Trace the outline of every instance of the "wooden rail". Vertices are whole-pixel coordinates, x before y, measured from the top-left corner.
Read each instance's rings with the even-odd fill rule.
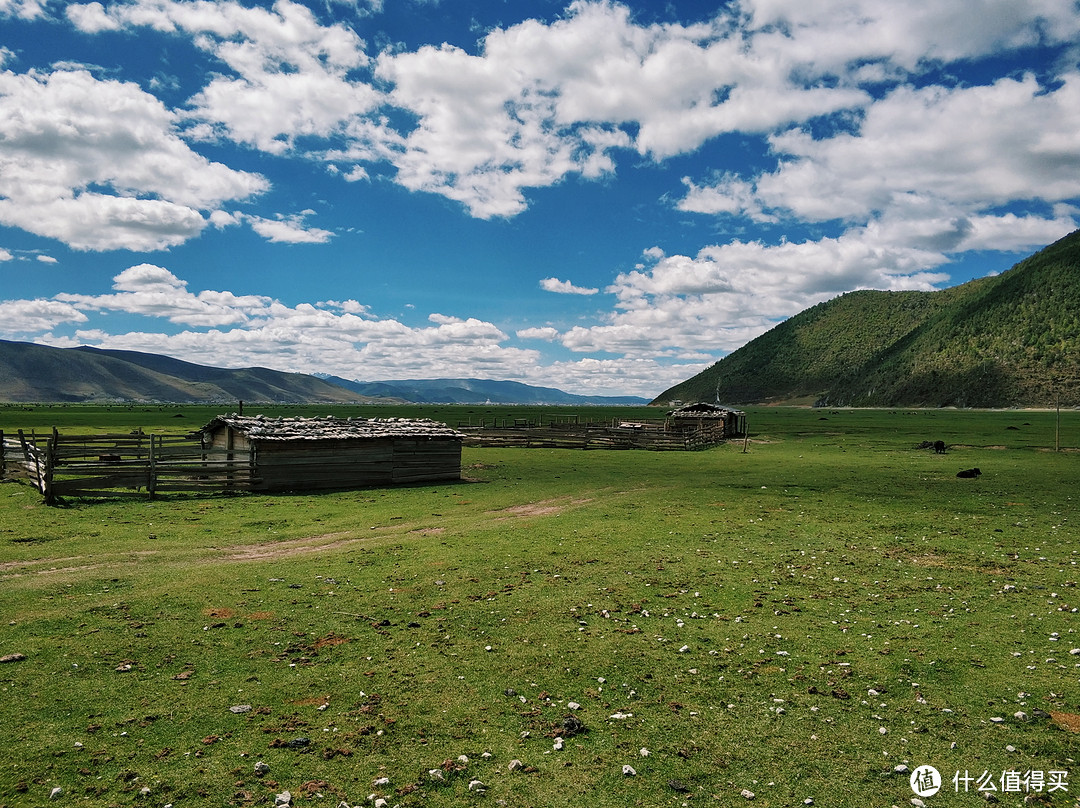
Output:
[[[723,443],[727,438],[723,424],[706,424],[699,427],[677,430],[664,429],[662,425],[642,424],[624,424],[611,426],[552,424],[546,426],[511,427],[459,428],[465,435],[463,443],[467,446],[489,446],[535,448],[612,449],[641,449],[657,451],[689,451],[705,449]]]
[[[217,450],[204,447],[198,436],[149,435],[141,433],[117,435],[61,435],[55,428],[51,434],[42,435],[33,432],[28,436],[20,429],[17,438],[0,434],[0,481],[17,480],[33,484],[50,504],[60,497],[154,497],[158,492],[248,490],[257,483],[254,451]]]

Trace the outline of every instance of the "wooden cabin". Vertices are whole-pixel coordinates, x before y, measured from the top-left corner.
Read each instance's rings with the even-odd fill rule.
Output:
[[[201,429],[204,448],[251,453],[252,491],[292,491],[322,489],[342,489],[460,479],[462,434],[442,423],[427,419],[383,418],[338,418],[330,416],[318,418],[247,416],[232,414],[217,417]]]
[[[693,403],[677,408],[668,414],[669,429],[677,430],[684,429],[702,429],[708,427],[721,427],[724,439],[746,434],[746,412],[729,409],[718,405],[706,403]]]

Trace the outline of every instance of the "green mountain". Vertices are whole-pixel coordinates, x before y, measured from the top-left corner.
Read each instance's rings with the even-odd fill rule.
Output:
[[[361,403],[370,399],[309,375],[279,372],[263,368],[229,370],[198,365],[162,356],[128,351],[113,351],[84,347],[64,349],[19,342],[0,341],[0,401],[19,402],[159,401],[181,403],[238,401],[296,403]]]
[[[1002,273],[935,292],[855,291],[807,309],[752,341],[694,377],[660,394],[655,404],[679,400],[729,403],[809,403],[825,406],[932,406],[987,407],[1080,405],[1080,234],[1078,230]]]

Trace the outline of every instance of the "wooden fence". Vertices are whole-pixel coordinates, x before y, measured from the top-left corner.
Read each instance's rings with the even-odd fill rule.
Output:
[[[19,480],[33,484],[50,504],[62,496],[91,497],[154,496],[160,492],[248,490],[257,482],[255,471],[255,452],[211,449],[204,447],[199,436],[150,435],[139,433],[120,435],[61,435],[55,429],[49,434],[26,433],[20,429],[15,437],[0,432],[0,481]]]
[[[466,426],[457,427],[465,434],[464,445],[534,448],[618,449],[642,449],[658,451],[684,451],[705,449],[722,443],[731,436],[727,434],[723,423],[718,422],[680,429],[672,429],[661,421],[651,422],[616,422],[610,425],[590,424],[585,425],[552,423],[545,426],[527,425],[471,428]]]

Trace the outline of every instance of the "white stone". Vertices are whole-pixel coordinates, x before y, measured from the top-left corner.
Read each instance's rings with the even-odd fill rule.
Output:
[[[581,709],[581,704],[573,701],[567,703],[567,708],[571,710],[577,710]]]
[[[523,762],[519,759],[515,759],[510,761],[507,768],[511,771],[515,771],[523,768],[524,766]]]
[[[742,789],[739,795],[748,800],[755,798],[755,793],[748,789]]]
[[[468,786],[468,791],[476,791],[480,793],[484,792],[486,788],[485,784],[479,780],[471,780]]]
[[[283,791],[275,796],[275,806],[287,806],[291,805],[292,796],[290,791]]]
[[[636,776],[636,770],[632,766],[628,765],[623,765],[622,772],[624,776]]]
[[[50,800],[55,800],[63,795],[63,789],[60,787],[56,787],[51,790],[50,796]]]
[[[641,757],[647,757],[651,754],[649,750],[648,749],[644,747],[640,749],[639,753]]]

